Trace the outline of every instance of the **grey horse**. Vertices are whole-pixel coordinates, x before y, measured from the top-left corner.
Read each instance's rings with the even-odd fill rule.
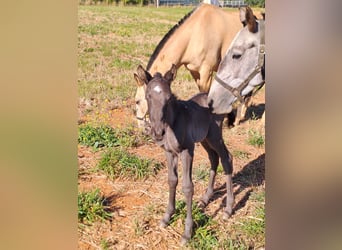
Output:
[[[194,186],[192,180],[192,168],[195,143],[200,141],[208,154],[211,165],[209,183],[207,191],[201,199],[200,206],[206,206],[213,194],[214,183],[217,169],[220,157],[226,177],[226,183],[227,193],[226,206],[224,210],[224,219],[228,218],[232,213],[232,208],[234,203],[234,199],[232,187],[232,174],[233,168],[232,161],[232,157],[225,145],[222,136],[222,126],[223,116],[212,114],[207,104],[207,94],[203,93],[198,94],[187,101],[178,100],[172,93],[170,87],[171,82],[175,79],[177,70],[175,65],[172,65],[170,70],[165,73],[164,76],[157,72],[153,77],[141,66],[138,67],[135,77],[146,84],[146,98],[148,105],[148,111],[151,124],[151,135],[155,142],[165,150],[168,167],[169,198],[167,210],[161,221],[161,227],[165,227],[169,224],[171,217],[175,212],[175,205],[176,187],[178,183],[178,176],[177,169],[179,156],[181,160],[183,168],[182,190],[185,197],[187,211],[185,225],[185,230],[180,243],[185,244],[191,238],[193,229],[192,206],[192,199],[194,191]]]
[[[251,9],[248,7],[240,9],[240,19],[244,26],[237,34],[227,51],[219,66],[218,71],[214,79],[208,95],[208,102],[214,113],[218,114],[222,114],[231,112],[233,103],[237,100],[243,101],[244,97],[250,94],[265,83],[265,21],[256,19]]]

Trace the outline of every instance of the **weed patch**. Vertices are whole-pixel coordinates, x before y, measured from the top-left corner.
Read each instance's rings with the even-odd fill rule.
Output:
[[[105,202],[106,204],[106,199],[100,195],[100,191],[99,189],[95,189],[95,190],[88,192],[84,192],[78,193],[78,221],[81,223],[92,223],[97,220],[103,220],[110,219],[112,215],[109,211],[108,213],[108,207],[106,207]]]
[[[161,169],[162,165],[154,161],[148,159],[144,159],[137,156],[129,153],[121,149],[116,148],[111,149],[104,153],[98,165],[98,169],[104,171],[107,176],[112,179],[121,178],[139,179],[143,179],[151,175],[154,175]]]
[[[233,152],[232,153],[234,157],[241,159],[249,159],[250,155],[251,154],[245,151],[237,150],[233,150]]]
[[[96,149],[104,147],[115,147],[119,146],[130,147],[134,147],[138,145],[143,139],[139,132],[135,130],[133,126],[128,126],[122,129],[114,129],[109,126],[102,125],[98,127],[94,127],[88,124],[79,127],[78,142],[83,145],[92,147]]]
[[[265,139],[264,141],[264,136],[258,132],[254,130],[249,130],[248,133],[248,140],[247,140],[249,144],[253,146],[257,146],[260,147],[264,145]]]
[[[209,176],[209,172],[210,168],[204,164],[200,164],[199,166],[193,169],[193,176],[195,180],[203,181],[207,181]]]

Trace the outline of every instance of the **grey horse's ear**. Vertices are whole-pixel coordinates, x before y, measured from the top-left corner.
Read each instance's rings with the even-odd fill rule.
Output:
[[[143,86],[144,84],[148,84],[148,83],[152,78],[152,77],[140,64],[137,69],[137,73],[134,73],[134,77],[138,86]]]
[[[246,8],[244,7],[239,7],[239,12],[240,20],[244,27],[247,25],[246,16]]]
[[[170,83],[176,78],[177,68],[175,64],[172,64],[171,69],[165,73],[164,78]]]
[[[248,29],[250,32],[255,33],[257,30],[257,24],[256,19],[251,8],[248,6],[247,5],[246,10],[245,16]]]

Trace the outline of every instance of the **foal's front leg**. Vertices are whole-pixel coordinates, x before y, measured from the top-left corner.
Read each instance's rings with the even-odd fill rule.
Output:
[[[178,157],[177,155],[170,152],[165,151],[168,167],[168,177],[169,193],[169,197],[168,206],[166,211],[160,223],[160,226],[164,228],[168,225],[172,215],[174,214],[175,210],[175,205],[176,187],[178,183],[178,176],[177,169],[178,161]]]
[[[192,213],[192,201],[194,190],[194,188],[192,180],[192,173],[193,153],[193,149],[182,150],[181,157],[183,170],[182,185],[182,190],[184,194],[186,202],[187,210],[187,212],[185,224],[185,230],[183,235],[182,236],[181,244],[184,244],[188,242],[192,235],[193,222]]]

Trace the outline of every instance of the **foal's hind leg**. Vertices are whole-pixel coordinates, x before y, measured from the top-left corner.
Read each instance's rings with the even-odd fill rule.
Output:
[[[222,142],[219,149],[219,153],[221,160],[222,166],[223,166],[226,178],[227,197],[226,198],[226,208],[224,209],[224,213],[223,217],[224,219],[228,219],[232,214],[232,210],[234,202],[233,188],[232,179],[233,164],[232,163],[232,157],[223,142]]]
[[[226,207],[224,210],[224,219],[226,219],[231,216],[234,202],[234,200],[232,182],[232,172],[233,170],[232,157],[225,145],[222,138],[218,138],[217,135],[216,136],[208,137],[208,141],[210,146],[217,152],[221,159],[221,161],[226,177],[227,198],[226,199]],[[216,133],[219,134],[221,133]]]
[[[192,210],[192,201],[194,189],[194,186],[192,180],[192,174],[193,152],[193,148],[181,151],[181,156],[183,170],[182,185],[182,190],[184,194],[186,202],[187,212],[185,223],[185,230],[183,235],[182,236],[181,244],[185,244],[191,238],[193,225]]]
[[[202,144],[202,145],[207,152],[211,165],[209,180],[208,187],[206,192],[201,199],[200,203],[200,207],[204,208],[208,203],[214,192],[214,185],[216,174],[217,169],[219,162],[219,157],[217,153],[212,149],[206,140],[200,143]]]
[[[175,210],[175,205],[176,187],[178,183],[178,175],[177,170],[178,160],[178,156],[169,152],[165,152],[166,155],[168,167],[168,177],[169,193],[169,197],[168,206],[166,211],[160,223],[161,228],[162,227],[166,227],[169,223],[171,216],[174,214]]]

